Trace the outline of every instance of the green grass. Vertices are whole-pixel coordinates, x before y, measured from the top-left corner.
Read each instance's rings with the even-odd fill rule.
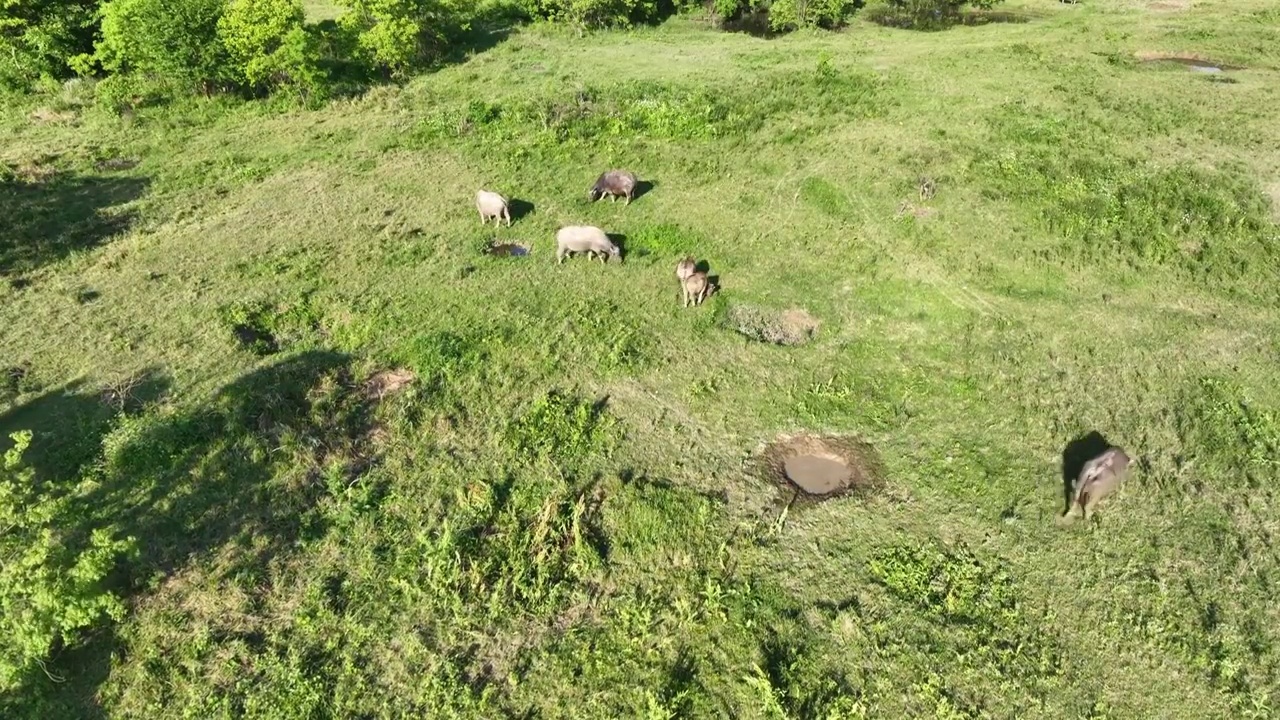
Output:
[[[1131,0],[1008,4],[1031,20],[917,33],[858,21],[844,31],[761,40],[681,17],[656,28],[581,36],[542,26],[516,31],[496,47],[425,77],[308,111],[220,100],[142,109],[128,122],[59,95],[7,102],[0,114],[4,176],[0,346],[8,372],[0,430],[33,429],[29,458],[42,482],[81,488],[72,522],[137,536],[140,552],[111,580],[130,612],[55,656],[0,702],[4,717],[857,717],[1266,718],[1280,711],[1280,606],[1274,601],[1280,444],[1279,338],[1280,22],[1267,0],[1205,1],[1180,11]],[[887,475],[879,492],[789,509],[752,455],[779,434],[803,430],[859,435],[876,446]],[[1097,523],[1059,527],[1064,451],[1094,431],[1142,460],[1131,482],[1099,510]],[[554,229],[568,223],[597,224],[624,237],[624,263],[554,262]],[[734,329],[744,312],[769,322],[802,308],[820,324],[804,345],[761,343]],[[586,202],[590,182],[608,166],[627,166],[654,186],[632,205]],[[673,267],[688,252],[707,262],[721,289],[700,309],[681,309]],[[533,205],[510,229],[477,224],[471,198],[483,185]],[[1236,65],[1231,82],[1133,58],[1140,51],[1193,52]],[[364,378],[390,366],[411,369],[415,382],[381,401],[366,396]],[[527,258],[484,255],[493,238],[531,245]],[[937,180],[934,199],[918,199],[920,176]]]

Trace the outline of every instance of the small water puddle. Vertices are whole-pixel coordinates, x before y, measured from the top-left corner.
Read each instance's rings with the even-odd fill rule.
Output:
[[[757,457],[756,472],[773,483],[782,491],[779,499],[789,503],[799,502],[803,505],[830,500],[854,492],[871,491],[883,486],[884,468],[877,452],[869,443],[850,436],[814,435],[803,433],[799,435],[783,435],[766,445]]]
[[[1173,66],[1173,65],[1182,66],[1195,73],[1214,75],[1219,75],[1228,71],[1242,70],[1242,67],[1229,65],[1197,57],[1184,55],[1170,55],[1155,53],[1139,54],[1139,60],[1145,64]]]
[[[810,495],[823,496],[848,487],[852,478],[852,472],[846,464],[834,458],[814,455],[797,455],[784,460],[784,472],[789,480]]]

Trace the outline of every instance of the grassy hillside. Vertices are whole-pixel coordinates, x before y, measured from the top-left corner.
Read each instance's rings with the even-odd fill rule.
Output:
[[[129,604],[126,618],[63,650],[0,703],[3,717],[218,717],[1265,718],[1280,712],[1280,605],[1274,600],[1280,503],[1280,340],[1280,14],[1269,0],[1015,2],[994,22],[927,34],[857,22],[842,32],[766,39],[715,31],[696,17],[632,32],[579,35],[540,27],[494,33],[492,48],[432,75],[309,111],[213,99],[115,117],[84,104],[79,87],[3,107],[0,360],[10,368],[0,431],[33,430],[28,458],[43,483],[74,490],[69,522],[115,526],[140,546],[111,581]],[[883,473],[878,487],[826,502],[788,504],[761,453],[777,436],[804,432],[854,436],[872,445]],[[1140,459],[1132,480],[1088,522],[1062,527],[1063,471],[1102,435]],[[556,227],[595,223],[622,237],[624,263],[554,262]],[[811,341],[783,347],[735,331],[744,316],[778,319],[801,309],[819,322]],[[700,308],[682,309],[673,267],[688,252],[708,262],[722,289]],[[632,205],[585,200],[595,175],[613,165],[630,168],[653,186]],[[481,185],[523,200],[513,227],[480,226],[471,201]],[[1242,68],[1215,74],[1137,58],[1184,52]],[[493,240],[530,246],[523,258],[486,255]],[[921,200],[920,177],[932,178],[937,194]]]

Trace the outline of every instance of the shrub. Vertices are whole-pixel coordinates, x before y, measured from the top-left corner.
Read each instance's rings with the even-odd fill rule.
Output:
[[[713,9],[722,20],[735,21],[750,13],[763,13],[767,14],[769,29],[775,31],[792,31],[802,28],[834,28],[843,25],[856,8],[861,4],[861,0],[714,0]]]
[[[348,9],[339,19],[339,26],[356,37],[356,51],[371,69],[389,73],[393,76],[402,76],[413,68],[429,65],[439,60],[450,38],[455,37],[468,27],[464,9],[471,6],[464,0],[339,0]]]
[[[11,434],[16,445],[5,454],[0,473],[0,527],[5,528],[0,538],[0,636],[6,639],[0,646],[0,694],[12,689],[33,666],[41,662],[55,643],[68,643],[77,631],[92,625],[104,616],[119,620],[125,610],[118,598],[102,589],[101,581],[111,571],[118,556],[133,549],[133,539],[117,540],[108,528],[92,529],[82,550],[76,550],[72,530],[77,525],[71,498],[37,490],[33,471],[21,463],[22,454],[32,440],[29,432]]]
[[[770,28],[776,31],[790,31],[802,28],[834,28],[844,24],[857,6],[859,0],[772,0],[768,7]]]
[[[963,8],[967,6],[985,10],[993,7],[1004,0],[881,0],[879,4],[867,9],[873,21],[885,24],[924,28],[949,25],[958,19]]]
[[[85,60],[92,51],[96,24],[97,0],[4,0],[0,5],[0,84],[19,89],[28,89],[34,81],[46,77],[58,79],[68,76],[72,69],[88,70]]]
[[[219,36],[219,22],[226,7],[226,0],[109,0],[102,6],[102,39],[98,46],[97,55],[104,68],[114,73],[136,73],[169,83],[176,89],[187,91],[199,89],[207,95],[233,78],[228,54]]]
[[[624,27],[636,23],[657,21],[682,9],[700,4],[695,0],[522,0],[525,11],[533,17],[575,24],[588,27]]]
[[[305,13],[300,0],[231,0],[218,23],[218,36],[234,64],[235,79],[241,86],[254,91],[268,91],[286,87],[295,89],[305,95],[312,95],[322,87],[322,74],[318,68],[318,54],[305,27]]]

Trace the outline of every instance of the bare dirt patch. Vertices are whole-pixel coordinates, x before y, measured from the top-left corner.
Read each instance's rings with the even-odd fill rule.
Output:
[[[883,467],[878,454],[871,445],[855,437],[801,434],[779,436],[760,453],[759,472],[795,499],[826,500],[855,492],[861,492],[880,488],[883,484]]]
[[[1273,219],[1280,223],[1280,179],[1269,185],[1265,191],[1270,200]]]
[[[804,309],[794,308],[783,311],[778,311],[747,304],[736,304],[730,306],[726,314],[727,325],[746,337],[757,341],[783,345],[799,345],[809,342],[817,332],[821,323]]]
[[[379,371],[375,373],[365,382],[364,389],[365,397],[370,400],[381,400],[389,395],[399,392],[414,380],[416,376],[413,372],[405,368],[396,368]]]
[[[66,123],[76,119],[76,113],[68,111],[60,111],[45,107],[41,107],[32,112],[30,115],[31,120],[38,123]]]
[[[15,165],[7,165],[4,170],[15,179],[33,185],[47,182],[59,173],[53,163],[55,158],[51,156],[42,156],[22,161]]]
[[[899,206],[895,214],[895,219],[900,219],[909,216],[919,220],[924,220],[934,217],[937,213],[936,209],[929,207],[916,205],[908,201],[903,201]]]
[[[136,158],[115,157],[102,160],[95,163],[95,168],[100,171],[123,171],[132,169],[138,165],[140,161]]]

